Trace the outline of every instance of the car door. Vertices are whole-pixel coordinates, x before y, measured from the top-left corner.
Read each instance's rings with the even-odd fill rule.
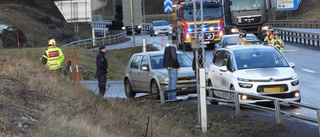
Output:
[[[227,51],[224,52],[224,57],[223,62],[221,66],[219,71],[220,81],[221,82],[220,85],[221,87],[219,88],[230,90],[232,83],[233,74],[234,68],[234,63],[231,52]],[[222,94],[223,98],[230,99],[234,98],[233,97],[231,93],[227,92],[223,92]]]
[[[137,74],[137,78],[139,82],[138,84],[139,86],[138,85],[139,90],[145,92],[149,92],[150,90],[150,84],[151,78],[149,57],[145,55],[144,57],[143,55],[140,66],[139,71]]]
[[[142,55],[136,55],[132,60],[131,65],[130,63],[130,68],[129,75],[133,91],[134,90],[138,90],[139,85],[139,81],[138,74],[140,72],[139,68],[142,57]]]
[[[215,52],[212,62],[209,67],[209,72],[208,76],[210,79],[212,83],[212,86],[217,88],[221,88],[222,87],[221,85],[222,81],[221,83],[220,71],[220,67],[221,67],[223,62],[224,56],[225,51],[223,50],[217,50],[219,51]],[[215,91],[214,94],[219,97],[221,97],[223,96],[223,92],[219,91]]]

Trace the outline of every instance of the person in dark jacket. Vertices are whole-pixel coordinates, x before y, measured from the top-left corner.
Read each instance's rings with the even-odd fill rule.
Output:
[[[167,68],[169,81],[168,82],[168,90],[175,90],[176,88],[178,73],[179,69],[180,71],[180,66],[178,60],[176,51],[176,47],[172,44],[170,44],[168,43],[165,49],[164,53],[164,57],[163,66],[165,66]],[[168,95],[168,100],[177,99],[175,91],[174,93],[169,93]]]
[[[96,57],[96,62],[97,70],[96,72],[98,80],[99,93],[100,93],[103,97],[106,91],[106,75],[109,71],[108,68],[108,64],[107,60],[105,56],[105,46],[101,46],[100,48],[99,46],[99,52],[97,56]]]

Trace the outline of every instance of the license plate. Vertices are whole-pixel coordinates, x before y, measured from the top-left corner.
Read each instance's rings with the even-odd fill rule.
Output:
[[[264,92],[284,92],[284,87],[267,87],[269,88],[264,88]]]

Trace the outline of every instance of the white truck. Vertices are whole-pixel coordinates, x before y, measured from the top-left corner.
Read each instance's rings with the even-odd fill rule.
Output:
[[[123,19],[123,25],[122,29],[127,31],[127,33],[132,33],[132,28],[134,25],[135,31],[135,32],[140,33],[141,31],[142,15],[141,0],[122,0]],[[133,13],[130,12],[133,11]],[[133,24],[132,22],[133,20]]]

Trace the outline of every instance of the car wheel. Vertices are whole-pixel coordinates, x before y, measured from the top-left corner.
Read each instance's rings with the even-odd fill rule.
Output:
[[[151,94],[159,94],[160,92],[160,91],[157,83],[154,79],[151,84],[150,90]],[[159,100],[160,99],[160,95],[156,95],[158,96],[154,96],[153,99]]]
[[[214,90],[209,90],[208,93],[209,91],[208,95],[209,97],[213,97],[217,98],[214,94]],[[218,104],[219,102],[214,100],[210,100],[210,103],[213,104]],[[211,82],[209,81],[208,85],[209,87],[213,87]]]
[[[127,78],[125,81],[125,93],[128,99],[129,98],[134,98],[136,94],[132,89],[132,87],[130,82]]]

